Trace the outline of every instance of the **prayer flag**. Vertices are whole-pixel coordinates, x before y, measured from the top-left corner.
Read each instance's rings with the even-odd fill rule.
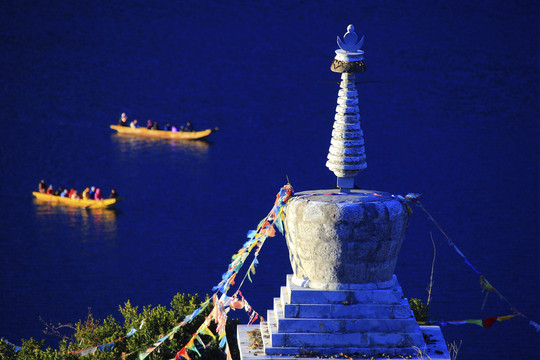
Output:
[[[80,355],[84,356],[90,354],[94,354],[98,349],[97,345],[96,347],[89,348],[84,350],[80,352]]]
[[[196,337],[196,340],[204,347],[202,348],[206,348],[206,345],[200,337],[198,334]]]
[[[477,325],[483,327],[482,320],[483,319],[467,319],[469,320],[465,320],[465,322]]]
[[[203,324],[205,326],[201,326],[200,330],[200,334],[201,333],[208,336],[213,337],[211,338],[215,339],[215,335],[209,330],[207,326]]]
[[[484,328],[488,328],[499,318],[495,317],[492,317],[488,318],[482,319],[482,324]]]
[[[221,349],[222,348],[227,344],[227,342],[226,335],[225,337],[224,334],[221,338],[219,345]],[[225,332],[222,333],[225,334]]]
[[[191,360],[189,356],[185,347],[184,347],[176,354],[175,359],[178,360],[182,358],[183,357],[187,360]]]
[[[185,348],[191,350],[195,352],[200,356],[202,356],[201,355],[197,349],[194,343],[194,342],[196,335],[196,333],[185,346]]]
[[[275,233],[276,234],[274,226],[271,223],[268,228],[266,234],[270,237],[275,237]]]
[[[114,346],[114,342],[112,342],[107,344],[99,346],[98,347],[100,351],[108,350],[112,350],[112,349]]]

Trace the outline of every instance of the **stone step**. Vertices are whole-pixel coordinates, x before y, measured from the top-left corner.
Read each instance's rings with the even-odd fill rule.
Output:
[[[272,334],[269,329],[273,327],[266,323],[261,323],[260,328],[263,345],[262,354],[270,356],[275,355],[277,356],[288,355],[294,356],[299,355],[303,357],[307,355],[312,355],[313,357],[335,355],[340,353],[347,354],[358,354],[370,356],[381,355],[406,356],[419,354],[419,350],[409,345],[402,347],[376,346],[368,346],[362,347],[356,341],[353,345],[343,346],[337,344],[333,345],[324,345],[324,343],[317,343],[311,346],[304,342],[297,346],[283,346],[281,339],[276,339],[279,341],[275,342]],[[321,339],[312,339],[312,343]]]
[[[398,358],[411,358],[441,360],[451,360],[443,337],[439,327],[433,326],[420,326],[420,331],[431,339],[424,349],[406,348],[353,348],[315,347],[309,348],[287,347],[272,347],[269,342],[270,336],[266,324],[260,334],[262,338],[263,346],[254,346],[253,342],[248,335],[260,327],[254,325],[248,326],[239,324],[237,334],[240,351],[241,360],[270,360],[274,359],[287,360],[297,360],[300,356],[302,360],[319,360],[321,355],[328,357],[332,355],[343,358],[340,353],[347,355],[352,356],[356,359],[366,358],[366,356],[373,360],[378,360],[387,359],[388,355]]]
[[[271,334],[278,333],[277,323],[275,320],[274,316],[271,315],[273,314],[267,313],[268,317],[266,322],[261,322],[260,325],[262,334],[263,333],[269,334],[270,338],[268,339],[268,343],[269,343],[271,347],[273,343],[272,340]]]
[[[308,319],[304,318],[300,319],[283,318],[277,320],[277,328],[280,333],[350,333],[373,332],[378,332],[383,333],[387,332],[412,333],[418,330],[418,325],[414,319]]]
[[[284,306],[286,304],[290,304],[291,302],[290,292],[288,288],[283,286],[281,287],[280,288],[280,301],[282,306]]]
[[[300,279],[292,274],[287,275],[287,280],[296,285],[305,288],[315,290],[324,290],[328,291],[341,290],[387,290],[399,285],[397,281],[397,277],[394,275],[388,280],[365,283],[321,283],[307,279]],[[362,193],[362,194],[369,196],[370,192]]]
[[[364,348],[380,347],[399,348],[422,345],[424,341],[420,333],[320,333],[271,333],[271,342],[274,347],[328,347],[349,348],[353,347]]]
[[[338,359],[340,354],[352,356],[358,359],[387,359],[391,356],[396,359],[406,358],[419,359],[435,359],[431,357],[427,358],[422,357],[420,350],[411,347],[409,348],[398,348],[376,347],[370,348],[348,347],[308,347],[279,347],[275,348],[269,347],[264,347],[264,353],[269,356],[279,356],[280,360],[284,356],[292,356],[306,360],[307,360],[312,357],[319,359],[322,357],[329,357],[335,354]],[[420,356],[416,358],[417,354]],[[308,359],[303,359],[307,357]]]
[[[316,318],[285,318],[281,304],[274,303],[274,310],[267,310],[267,319],[271,319],[276,325],[279,332],[293,332],[291,333],[302,332],[306,333],[315,332],[338,332],[342,333],[357,332],[403,332],[405,333],[418,331],[418,325],[413,316],[406,319],[338,319]]]
[[[319,318],[342,319],[404,319],[415,318],[408,304],[407,299],[402,299],[400,304],[390,305],[368,304],[355,304],[351,305],[333,304],[285,304],[283,305],[280,298],[274,298],[274,310],[280,311],[280,307],[283,308],[283,318]]]
[[[340,290],[320,290],[307,288],[296,285],[292,282],[292,275],[288,275],[285,291],[281,290],[281,296],[288,304],[355,304],[359,303],[380,304],[400,304],[403,298],[403,293],[401,288],[398,284],[390,289]]]
[[[269,322],[271,321],[275,323],[276,323],[277,329],[279,332],[279,319],[283,319],[283,312],[278,309],[279,310],[273,309],[275,310],[267,310],[267,318]]]
[[[330,347],[334,346],[341,347],[359,347],[366,348],[380,346],[394,347],[398,348],[402,347],[411,346],[421,347],[426,345],[417,325],[410,333],[398,332],[337,332],[333,333],[323,332],[311,332],[307,333],[278,331],[277,323],[274,316],[269,313],[266,325],[267,330],[270,335],[270,344],[275,347],[311,347],[315,346]]]

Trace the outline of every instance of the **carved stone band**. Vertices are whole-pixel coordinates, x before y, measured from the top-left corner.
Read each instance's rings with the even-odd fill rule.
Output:
[[[352,61],[354,62],[346,61],[342,61],[334,59],[334,60],[330,68],[332,72],[341,73],[362,73],[366,71],[366,69],[365,65],[363,61]]]

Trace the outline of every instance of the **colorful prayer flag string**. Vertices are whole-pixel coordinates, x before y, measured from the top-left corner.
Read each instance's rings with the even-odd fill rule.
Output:
[[[194,318],[207,307],[210,303],[210,299],[208,299],[198,308],[192,313],[184,318],[184,320],[178,324],[172,329],[164,336],[159,339],[149,347],[139,352],[139,360],[142,360],[149,356],[152,352],[159,348],[164,342],[175,334],[180,328],[184,326]]]
[[[474,324],[484,328],[488,328],[492,326],[496,321],[502,321],[507,320],[520,315],[521,314],[514,314],[510,315],[494,317],[490,317],[481,319],[472,319],[453,321],[437,321],[419,322],[420,325],[434,324],[442,326],[452,325]]]
[[[231,286],[234,282],[237,273],[239,272],[247,258],[255,247],[254,259],[239,286],[241,287],[246,277],[251,281],[251,274],[255,274],[255,268],[258,263],[257,257],[267,237],[275,237],[275,227],[283,234],[283,221],[285,217],[286,208],[286,204],[293,194],[293,188],[289,183],[282,187],[277,195],[273,207],[269,213],[258,225],[257,230],[252,230],[248,231],[247,236],[249,240],[244,243],[241,249],[238,250],[237,254],[233,255],[227,271],[222,276],[222,281],[217,285],[213,287],[213,290],[226,294]]]
[[[135,328],[131,328],[131,330],[124,336],[118,339],[102,345],[99,345],[84,349],[74,351],[70,351],[71,354],[84,356],[87,355],[92,354],[98,351],[110,350],[114,347],[115,343],[127,338],[131,337],[137,331]]]
[[[251,324],[259,318],[264,320],[249,304],[241,292],[240,289],[246,277],[251,281],[251,274],[255,274],[255,268],[258,263],[257,257],[265,241],[269,237],[275,237],[275,227],[283,234],[283,221],[285,217],[286,208],[286,204],[293,194],[293,188],[289,183],[282,187],[277,195],[273,207],[269,213],[258,225],[256,230],[250,230],[247,235],[248,239],[232,258],[227,271],[222,276],[222,281],[212,289],[216,291],[213,296],[214,308],[211,314],[207,320],[211,318],[216,324],[216,332],[219,342],[220,348],[224,350],[228,360],[232,359],[227,341],[225,328],[227,319],[227,314],[230,310],[243,309],[250,315],[248,324]],[[201,327],[192,337],[193,342],[190,340],[176,355],[175,359],[185,358],[187,360],[191,360],[187,350],[196,351],[194,342],[201,334],[206,335],[210,332],[207,327]],[[235,278],[249,255],[255,249],[254,258],[249,267],[237,290],[230,298],[227,294],[230,287],[235,284]],[[220,298],[216,297],[218,292],[222,293]]]
[[[263,321],[263,317],[253,310],[240,291],[242,284],[247,276],[251,282],[250,273],[255,275],[255,268],[258,263],[257,257],[267,237],[275,237],[275,227],[283,234],[283,223],[285,216],[287,202],[293,194],[293,187],[288,183],[279,190],[273,207],[269,213],[259,224],[256,230],[250,230],[247,235],[248,239],[232,258],[227,271],[222,276],[221,282],[212,288],[215,292],[212,297],[213,309],[199,328],[184,347],[176,353],[175,359],[182,359],[191,360],[187,350],[195,352],[200,356],[195,341],[206,347],[200,336],[204,335],[219,339],[219,345],[226,355],[227,360],[232,360],[226,337],[226,330],[227,314],[230,310],[243,309],[250,315],[249,324],[251,324],[259,318]],[[139,353],[139,360],[146,358],[176,331],[201,313],[208,304],[209,299],[201,307],[188,316],[168,334],[160,339],[150,347]],[[249,255],[255,249],[254,258],[237,290],[231,297],[226,295],[230,287],[235,284],[235,278]],[[215,336],[208,327],[212,320],[216,325]],[[217,293],[223,294],[218,298]]]
[[[413,213],[408,203],[411,202],[420,207],[427,216],[434,224],[443,235],[449,246],[450,246],[462,257],[464,261],[474,272],[480,276],[480,284],[483,292],[487,293],[481,308],[484,308],[487,298],[490,292],[494,292],[510,306],[511,310],[515,312],[514,316],[520,316],[529,320],[529,324],[535,328],[538,333],[540,330],[540,325],[529,318],[515,308],[486,278],[481,272],[476,269],[445,232],[432,215],[427,210],[419,200],[421,194],[415,193],[409,193],[404,197],[400,195],[392,195],[406,205],[410,213]],[[505,321],[507,317],[502,317]],[[494,319],[500,321],[498,317]],[[485,327],[490,327],[492,323]],[[446,322],[450,324],[455,322]]]
[[[14,350],[14,352],[17,352],[21,350],[22,349],[21,347],[14,344],[7,340],[3,339],[2,340],[3,342],[11,346]]]

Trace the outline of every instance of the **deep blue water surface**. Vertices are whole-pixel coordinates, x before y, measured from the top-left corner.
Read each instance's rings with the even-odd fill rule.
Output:
[[[164,2],[76,1],[58,2],[4,1],[0,6],[0,58],[3,64],[0,91],[0,189],[0,335],[16,343],[31,336],[54,344],[56,339],[45,336],[39,318],[56,323],[77,322],[91,310],[97,318],[112,314],[121,319],[117,308],[129,299],[135,305],[167,305],[177,292],[209,294],[246,236],[269,211],[277,193],[288,177],[297,191],[333,187],[336,178],[325,166],[337,96],[339,75],[329,71],[337,41],[351,22],[365,38],[367,72],[358,80],[381,81],[359,85],[359,99],[369,167],[356,178],[360,187],[400,194],[420,192],[424,204],[463,253],[518,310],[540,323],[539,212],[539,5],[537,1],[414,1],[410,2],[340,1],[287,2]],[[459,320],[512,314],[508,304],[490,293],[485,307],[478,276],[462,261],[418,207],[412,216],[395,273],[407,296],[426,299],[433,255],[432,235],[437,247],[431,308],[439,320]],[[462,345],[457,359],[498,359],[539,358],[539,336],[525,318],[514,318],[485,329],[471,324],[442,328],[447,341]],[[124,199],[117,211],[82,211],[34,203],[31,193],[42,178],[55,186],[116,188]],[[280,235],[265,244],[253,284],[244,285],[243,293],[256,310],[264,314],[291,271],[284,239]],[[207,142],[148,140],[118,135],[109,129],[123,111],[132,119],[177,123],[191,121],[199,128],[220,127]]]

